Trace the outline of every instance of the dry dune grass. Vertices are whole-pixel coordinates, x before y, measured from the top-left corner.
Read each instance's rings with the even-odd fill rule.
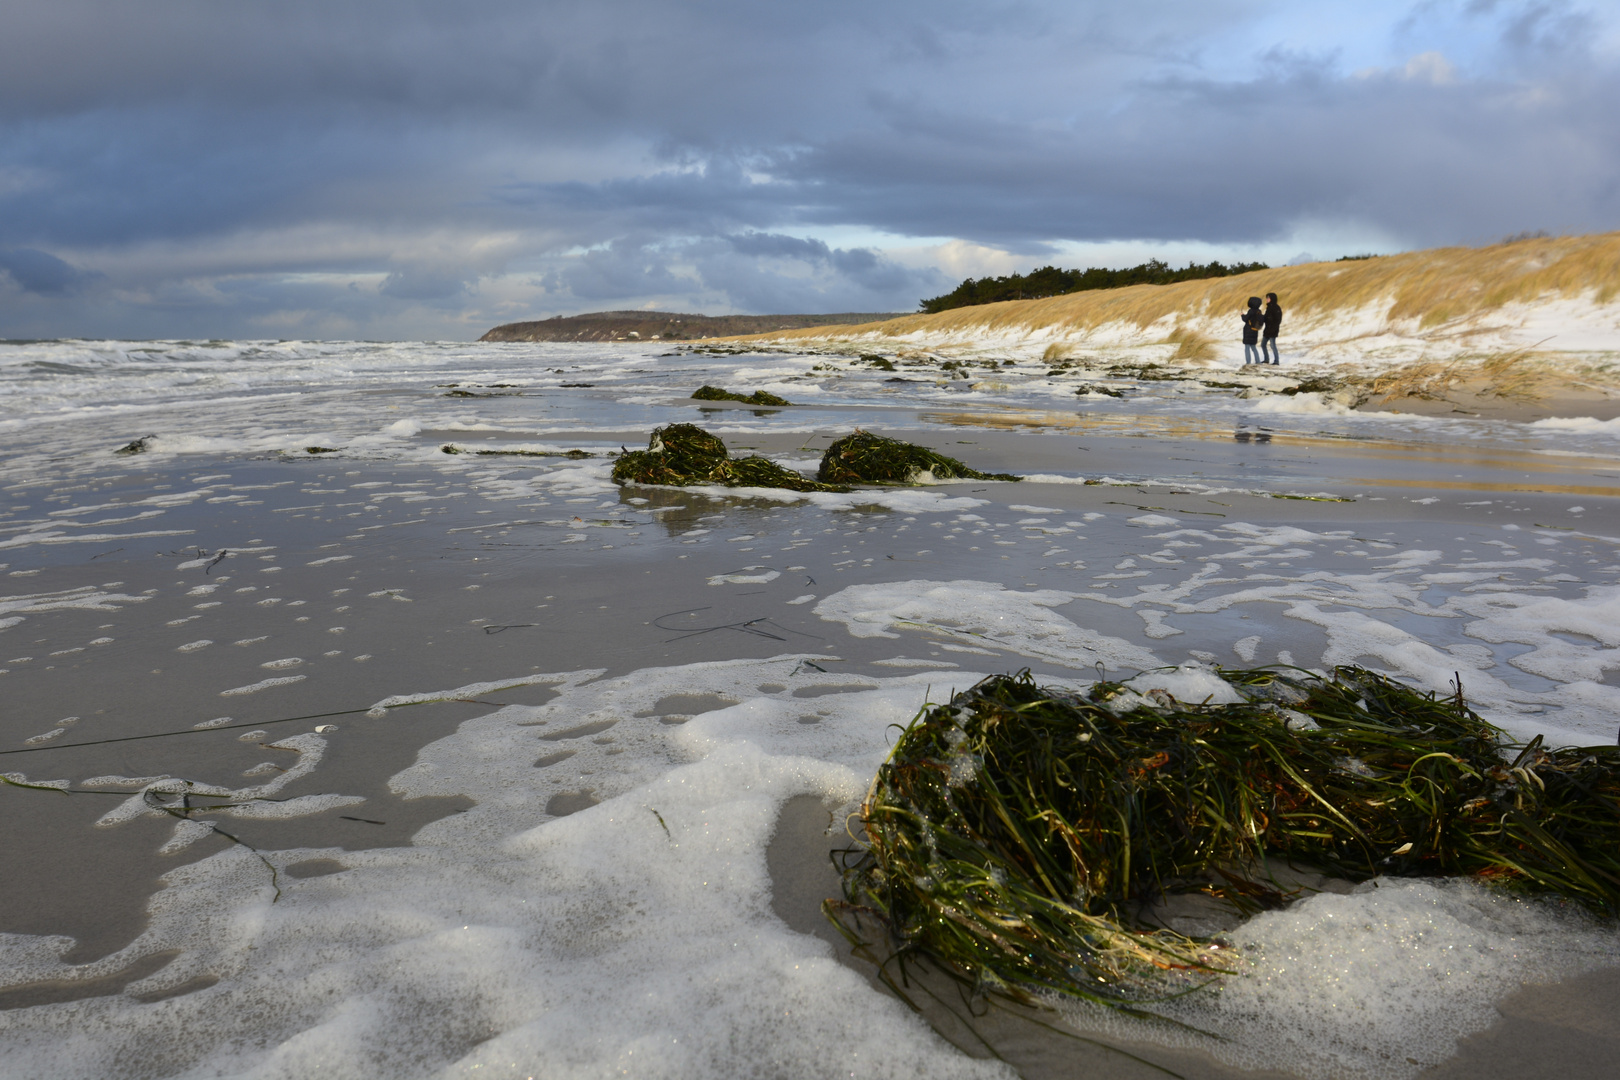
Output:
[[[837,336],[875,332],[894,337],[919,332],[942,334],[1004,331],[1027,332],[1048,328],[1085,331],[1114,323],[1146,328],[1163,320],[1199,319],[1241,311],[1247,297],[1277,291],[1294,320],[1387,303],[1389,320],[1418,320],[1420,327],[1431,327],[1518,301],[1588,294],[1600,305],[1620,295],[1620,232],[1593,235],[1527,239],[1476,248],[1441,248],[1364,260],[1285,267],[1226,278],[1076,293],[1042,300],[1014,301],[955,309],[935,315],[914,315],[881,323],[836,327]],[[1195,360],[1208,350],[1191,331],[1177,327],[1168,340],[1178,345],[1177,357]],[[827,337],[830,328],[813,328],[762,336],[790,339]]]
[[[1185,327],[1176,327],[1169,334],[1166,340],[1177,345],[1177,349],[1171,356],[1171,361],[1182,361],[1197,362],[1214,360],[1216,355],[1216,343],[1207,336]]]
[[[1370,387],[1373,397],[1383,404],[1411,396],[1428,400],[1448,400],[1448,392],[1465,385],[1477,395],[1534,402],[1544,397],[1549,387],[1549,370],[1545,360],[1533,357],[1527,348],[1493,355],[1462,355],[1446,360],[1426,360],[1400,366],[1382,373],[1372,380]]]

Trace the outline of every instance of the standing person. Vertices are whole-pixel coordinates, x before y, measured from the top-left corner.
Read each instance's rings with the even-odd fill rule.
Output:
[[[1280,361],[1276,339],[1279,332],[1283,313],[1275,293],[1267,293],[1266,304],[1263,315],[1264,326],[1261,344],[1261,362],[1265,363],[1269,348],[1270,361],[1271,365],[1279,365]]]
[[[1259,333],[1264,325],[1264,316],[1260,307],[1262,300],[1258,297],[1249,297],[1247,310],[1242,314],[1242,338],[1245,349],[1244,366],[1254,363],[1266,363],[1258,349]]]

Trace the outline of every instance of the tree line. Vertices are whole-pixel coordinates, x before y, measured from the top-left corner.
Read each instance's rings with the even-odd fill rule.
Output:
[[[968,278],[949,293],[920,301],[920,312],[931,314],[955,308],[1011,300],[1039,299],[1081,291],[1116,288],[1141,284],[1161,285],[1184,281],[1228,276],[1269,269],[1263,262],[1224,264],[1216,260],[1205,264],[1190,263],[1183,269],[1174,269],[1162,261],[1154,259],[1137,266],[1121,269],[1094,268],[1066,270],[1049,265],[1027,273],[978,279]]]

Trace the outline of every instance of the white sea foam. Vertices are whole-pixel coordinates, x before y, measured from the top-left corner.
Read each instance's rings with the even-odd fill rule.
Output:
[[[1220,677],[1216,670],[1206,664],[1188,663],[1169,669],[1157,669],[1141,673],[1128,680],[1128,685],[1138,691],[1163,690],[1182,702],[1196,703],[1229,704],[1247,700],[1229,683]]]
[[[1001,1068],[957,1054],[894,999],[876,992],[817,939],[791,932],[772,915],[765,853],[779,806],[800,793],[851,806],[888,750],[889,725],[907,721],[927,694],[937,701],[981,677],[968,671],[872,679],[806,671],[802,655],[644,670],[606,681],[592,671],[528,677],[560,692],[544,706],[505,706],[429,746],[391,784],[401,796],[470,795],[477,805],[424,827],[409,848],[277,851],[276,862],[335,858],[344,872],[316,878],[282,878],[278,902],[260,858],[239,846],[171,872],[151,904],[151,926],[127,949],[84,966],[62,964],[65,938],[8,937],[5,985],[95,979],[167,950],[179,953],[165,968],[129,986],[129,995],[161,994],[207,976],[219,982],[152,1007],[120,994],[3,1014],[9,1066],[20,1074],[95,1078],[139,1062],[149,1072],[295,1078],[318,1068],[328,1075],[595,1076],[618,1070],[669,1077],[751,1075],[1007,1076]],[[1347,896],[1323,895],[1257,918],[1231,934],[1249,973],[1171,1008],[1191,1025],[1233,1036],[1229,1044],[1197,1043],[1240,1066],[1300,1069],[1309,1076],[1407,1076],[1492,1020],[1491,1004],[1525,980],[1555,978],[1617,957],[1615,934],[1540,906],[1487,895],[1469,886],[1387,881]],[[672,695],[705,695],[722,706],[674,727],[659,722],[656,703]],[[1208,668],[1159,673],[1159,684],[1195,697],[1213,686]],[[153,779],[109,818],[156,813],[144,791],[178,793],[184,782]],[[339,807],[346,797],[319,796],[236,811],[238,816]],[[1075,1022],[1135,1038],[1189,1039],[1079,1012]],[[203,822],[181,822],[169,844],[185,845],[210,833]],[[290,781],[284,773],[259,788],[232,790],[233,801],[270,795]],[[313,756],[321,741],[312,733],[275,744]],[[806,702],[787,687],[814,693],[819,724],[799,723]],[[473,686],[410,696],[423,700],[465,696]],[[105,776],[97,784],[120,786],[141,781]]]
[[[0,597],[0,627],[14,626],[23,621],[25,615],[68,610],[82,610],[106,612],[119,611],[124,605],[142,602],[150,597],[108,591],[104,588],[84,586],[55,592]]]
[[[221,691],[219,696],[238,696],[256,693],[268,689],[302,681],[308,676],[300,675],[264,679],[252,684],[240,686]]]
[[[307,880],[282,876],[283,899],[274,904],[266,866],[239,847],[173,871],[151,905],[151,924],[134,945],[89,966],[62,965],[63,939],[10,939],[6,982],[89,979],[167,949],[180,952],[164,969],[130,986],[133,994],[159,993],[205,975],[220,982],[152,1008],[120,994],[3,1014],[9,1067],[22,1074],[98,1078],[138,1063],[149,1072],[274,1077],[325,1075],[594,1076],[626,1071],[674,1078],[774,1074],[798,1076],[1006,1077],[1006,1068],[960,1055],[897,1001],[876,993],[819,940],[789,931],[771,914],[764,856],[779,805],[794,794],[818,794],[836,804],[853,801],[886,749],[886,725],[909,718],[932,676],[903,677],[815,699],[826,715],[818,726],[797,723],[804,704],[787,692],[761,697],[760,684],[786,681],[800,657],[651,670],[590,684],[590,673],[549,677],[564,693],[547,706],[505,708],[432,745],[393,784],[404,795],[471,794],[479,804],[424,828],[412,847],[277,853],[277,859],[337,858],[345,872]],[[718,693],[741,703],[671,728],[644,714],[669,693]],[[543,740],[554,729],[592,716],[612,718],[619,755],[586,738]],[[583,787],[603,802],[561,819],[545,814],[551,796]],[[536,769],[531,759],[558,745],[581,750],[562,764]],[[844,686],[836,676],[817,676],[828,690]]]
[[[1498,1017],[1494,1004],[1524,983],[1552,981],[1620,960],[1620,938],[1612,928],[1555,906],[1511,898],[1462,881],[1440,883],[1386,878],[1363,884],[1350,895],[1319,893],[1282,910],[1263,913],[1222,937],[1237,946],[1245,974],[1159,1010],[1226,1042],[1160,1030],[1155,1037],[1173,1044],[1197,1046],[1240,1068],[1277,1070],[1317,1080],[1410,1077],[1451,1055],[1458,1040],[1488,1028]],[[1119,1018],[1064,1004],[1060,1007],[1078,1027],[1128,1037],[1141,1033]]]
[[[25,532],[4,540],[0,540],[0,549],[14,549],[37,545],[50,545],[93,542],[106,543],[160,537],[191,535],[195,530],[151,530],[128,533],[82,533],[76,534],[58,530],[39,529]]]
[[[707,582],[712,585],[733,584],[761,584],[774,580],[780,576],[780,571],[762,566],[749,566],[741,570],[709,577]]]
[[[1108,668],[1152,668],[1163,662],[1151,652],[1135,644],[1082,627],[1050,609],[1074,602],[1076,595],[1055,590],[1015,591],[993,582],[965,580],[947,581],[911,581],[851,586],[819,602],[813,610],[825,620],[841,622],[856,637],[900,637],[899,630],[918,631],[946,637],[959,646],[993,646],[1079,668],[1089,668],[1099,663]]]
[[[652,344],[491,345],[320,343],[63,342],[0,346],[0,380],[13,411],[0,422],[19,450],[0,469],[12,476],[44,476],[53,460],[77,469],[138,438],[144,451],[166,462],[247,452],[305,456],[306,446],[336,448],[345,459],[443,461],[438,452],[445,432],[488,433],[505,440],[651,428],[672,419],[671,409],[691,410],[690,387],[704,382],[773,391],[822,406],[891,407],[898,400],[879,372],[840,367],[836,374],[812,371],[823,357],[685,354],[647,363]],[[1466,421],[1350,412],[1311,393],[1247,400],[1147,383],[1128,401],[1087,408],[1123,418],[1145,412],[1240,424],[1243,415],[1265,416],[1274,427],[1296,422],[1310,429],[1448,431],[1448,437],[1478,438],[1492,429]],[[967,402],[1047,410],[1074,391],[1070,382],[1046,378],[1042,364],[1005,368],[970,391],[962,381],[915,381],[905,386],[905,404],[955,407]],[[1567,452],[1612,445],[1613,421],[1514,427],[1533,441]],[[716,433],[743,435],[763,431],[812,433],[820,429],[786,411],[755,419],[744,409],[726,409],[705,421]],[[1050,333],[1029,338],[963,339],[956,347],[982,352],[1044,350]],[[507,403],[565,394],[568,411],[545,419],[514,416]],[[488,401],[443,397],[442,383],[472,387],[495,382],[519,384]],[[554,483],[588,493],[608,490],[603,470],[556,473]],[[387,395],[396,411],[380,418],[376,393]],[[583,379],[597,383],[597,389],[563,389],[559,383]],[[1288,370],[1272,381],[1289,386],[1299,372]],[[1163,339],[1161,327],[1148,329],[1154,341]],[[1113,331],[1097,329],[1099,343]],[[550,364],[565,373],[543,373]]]
[[[1599,420],[1589,416],[1583,417],[1551,417],[1530,422],[1528,426],[1533,428],[1552,431],[1607,434],[1620,433],[1620,417],[1604,420]]]

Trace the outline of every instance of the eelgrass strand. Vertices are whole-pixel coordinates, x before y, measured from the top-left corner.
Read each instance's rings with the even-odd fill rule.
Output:
[[[1200,986],[1231,970],[1218,940],[1191,937],[1139,921],[1143,907],[1171,893],[1203,892],[1245,913],[1291,901],[1265,867],[1274,857],[1355,882],[1378,876],[1467,877],[1520,893],[1561,897],[1606,916],[1620,911],[1620,747],[1545,749],[1540,739],[1518,746],[1468,708],[1461,692],[1436,698],[1359,667],[1340,667],[1327,677],[1268,669],[1221,672],[1243,699],[1230,704],[1191,704],[1104,680],[1083,694],[1038,687],[1028,673],[993,677],[914,717],[880,770],[861,809],[866,842],[845,867],[845,900],[826,907],[834,921],[865,913],[885,927],[899,960],[926,956],[966,985],[1026,1002],[1050,992],[1131,1011]]]
[[[830,445],[824,454],[817,476],[818,480],[827,483],[915,484],[925,474],[935,480],[960,479],[1018,481],[1020,477],[1010,474],[991,474],[975,470],[956,459],[927,448],[858,430]]]

